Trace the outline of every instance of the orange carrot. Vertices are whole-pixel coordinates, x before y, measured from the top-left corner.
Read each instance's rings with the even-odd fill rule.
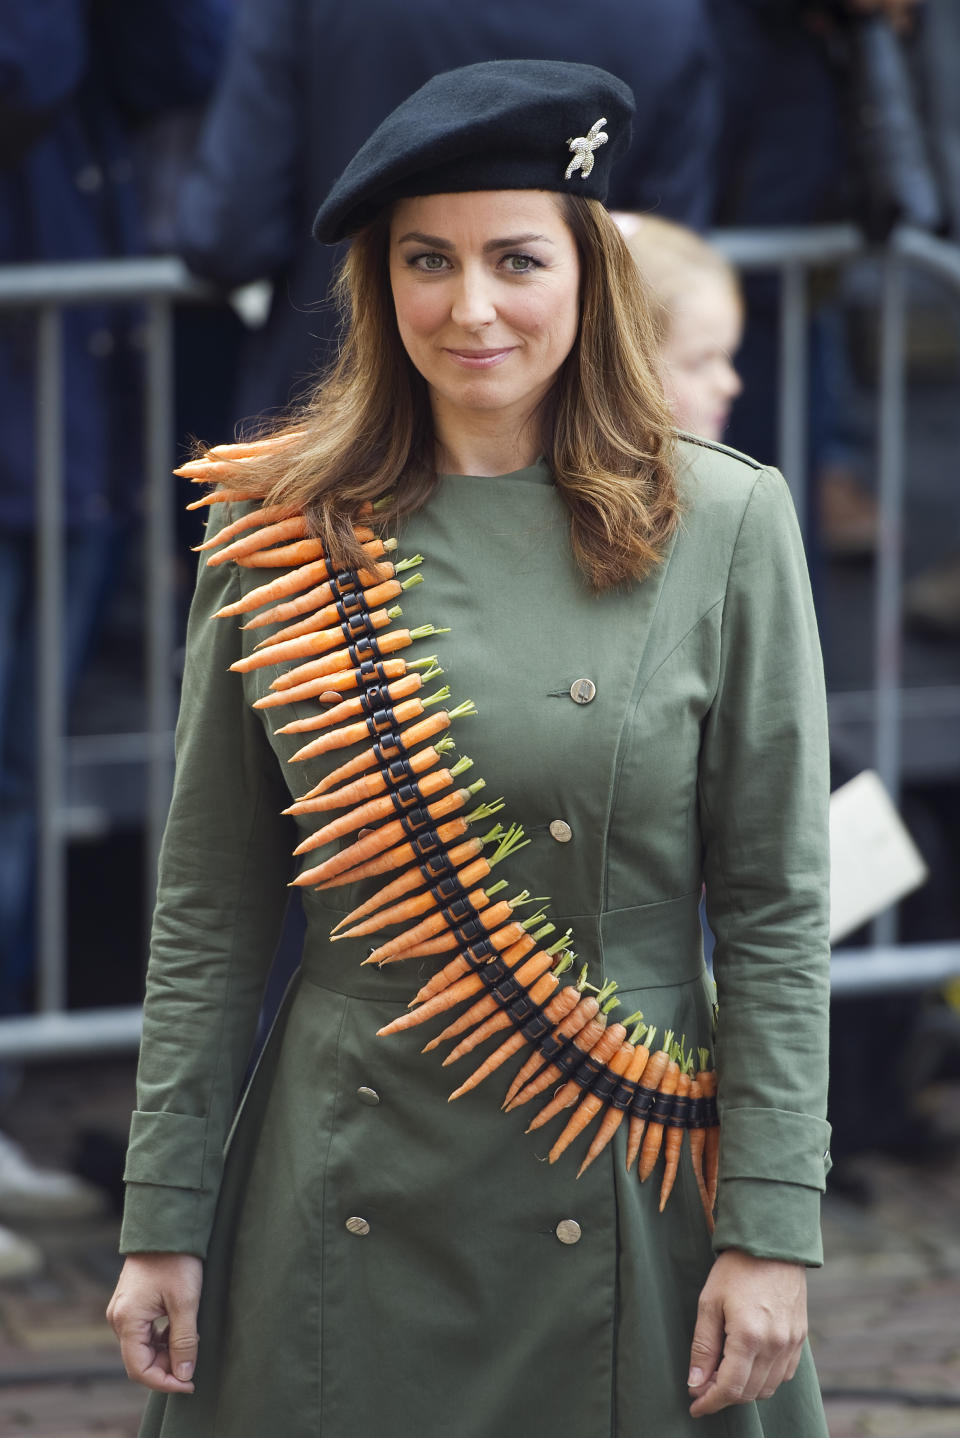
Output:
[[[341,932],[330,935],[333,940],[361,937],[406,921],[415,916],[436,908],[441,902],[431,888],[412,898],[407,898],[378,911],[366,919]],[[464,889],[488,876],[491,872],[489,862],[481,855],[455,873],[456,880]]]
[[[226,543],[250,529],[280,521],[290,516],[289,506],[273,505],[254,508],[203,540],[200,544],[194,547],[195,552],[201,553]]]
[[[377,1036],[386,1036],[418,1025],[466,1000],[484,988],[484,983],[478,973],[471,973],[432,998],[418,1008],[405,1011],[392,1021],[377,1031]]]
[[[573,1141],[605,1107],[606,1099],[591,1090],[581,1090],[581,1096],[563,1130],[549,1151],[548,1160],[552,1165]],[[610,1041],[619,1032],[619,1045],[605,1064],[605,1069],[618,1078],[622,1077],[633,1054],[633,1046],[625,1042],[628,1029],[626,1024],[618,1023],[608,1028],[605,1038]]]
[[[553,995],[543,1009],[543,1016],[548,1022],[556,1027],[562,1024],[572,1013],[581,999],[581,993],[577,985],[567,985]],[[518,1031],[523,1037],[523,1029]],[[534,1055],[535,1062],[539,1055]]]
[[[448,1066],[470,1052],[487,1038],[512,1022],[509,1015],[492,992],[475,1002],[465,1017],[463,1028],[473,1028],[443,1059],[443,1066]],[[554,956],[547,951],[535,950],[522,964],[514,976],[517,982],[532,993],[541,983],[541,992],[545,995],[557,987],[557,980],[547,972],[554,963]],[[552,983],[543,991],[541,981],[546,977],[552,978]],[[542,1003],[542,999],[538,997],[533,1002]]]
[[[430,871],[429,880],[423,873],[419,865],[409,868],[397,878],[384,885],[369,898],[358,905],[348,914],[338,921],[331,931],[331,937],[352,937],[357,936],[345,926],[354,926],[369,916],[379,917],[382,911],[406,895],[434,880],[438,881],[452,872],[457,871],[480,855],[484,844],[490,841],[489,837],[468,839],[451,849],[440,865]]]
[[[344,624],[336,623],[332,627],[286,642],[257,649],[231,664],[230,669],[236,672],[245,673],[274,664],[284,663],[301,657],[326,653],[343,645],[345,637],[350,633]],[[365,632],[386,628],[402,612],[396,605],[389,609],[382,607],[371,611],[364,616]],[[301,665],[290,673],[298,673],[310,666]],[[292,687],[275,683],[272,688]]]
[[[296,857],[340,838],[346,834],[377,823],[400,812],[392,794],[387,794],[355,807],[329,821],[304,839],[293,851]],[[453,769],[446,768],[430,771],[416,782],[416,802],[424,802],[433,795],[451,786],[458,775],[454,772],[456,764]],[[472,761],[458,760],[461,772],[471,765]]]
[[[332,577],[331,566],[325,558],[303,565],[256,587],[239,599],[217,611],[217,617],[230,617],[247,613],[264,605],[283,600]],[[363,544],[364,551],[374,559],[379,558],[390,545],[391,541],[373,540]]]
[[[304,614],[309,614],[334,602],[336,597],[332,581],[327,580],[291,599],[273,606],[245,622],[241,627],[246,631],[277,623],[287,623]],[[393,579],[401,568],[388,561],[371,567],[354,571],[359,587],[364,591]],[[395,541],[374,541],[363,546],[366,551],[376,549],[381,551],[395,547]]]
[[[493,1051],[463,1083],[448,1096],[449,1103],[475,1088],[529,1041],[519,1028]],[[554,974],[546,973],[537,981],[528,993],[532,1003],[540,1005],[545,1004],[560,986]],[[485,1037],[505,1027],[510,1027],[512,1021],[506,1013],[494,1016],[498,1021],[494,1028],[494,1019],[489,1020],[487,1025],[482,1025],[487,1031]]]
[[[312,680],[287,688],[274,681],[270,687],[276,691],[253,702],[253,707],[257,709],[298,702],[321,694],[327,686],[327,678],[330,674],[357,667],[358,650],[363,647],[363,640],[356,645],[345,646],[314,661],[311,667],[316,671]],[[370,645],[376,656],[380,658],[406,647],[416,640],[440,632],[427,623],[416,630],[397,629],[378,636]]]
[[[647,1117],[653,1104],[660,1083],[669,1062],[668,1048],[673,1038],[672,1032],[666,1032],[662,1049],[650,1054],[630,1110],[626,1164],[628,1172],[638,1157],[647,1122]],[[652,1031],[647,1043],[652,1044],[653,1038]]]
[[[364,964],[382,964],[406,958],[405,950],[451,927],[451,921],[442,911],[427,916],[412,928],[380,945],[364,960]],[[484,926],[497,927],[512,916],[514,902],[500,900],[489,908],[489,913],[484,915]],[[476,910],[488,908],[489,900],[485,890],[475,889],[466,896]]]
[[[236,561],[243,568],[285,568],[309,564],[321,560],[326,560],[326,548],[319,538],[305,538],[288,544],[254,552],[243,556]],[[355,535],[361,543],[368,542],[374,538],[374,532],[368,527],[355,527]]]
[[[371,701],[367,691],[361,691],[357,696],[342,700],[308,719],[296,721],[277,730],[276,733],[305,732],[333,727],[340,723],[372,712]],[[424,677],[420,672],[412,671],[384,686],[376,686],[378,699],[390,702],[409,697],[417,692],[424,684]],[[292,756],[291,762],[311,757],[309,744]],[[427,672],[427,678],[437,677],[433,670]]]
[[[684,1132],[684,1126],[679,1123],[673,1123],[668,1126],[663,1145],[664,1153],[664,1171],[661,1186],[659,1205],[659,1212],[663,1211],[674,1185],[678,1168]],[[691,1084],[690,1074],[682,1065],[676,1083],[676,1094],[678,1098],[687,1097]]]
[[[625,1030],[622,1024],[605,1025],[604,1031],[593,1045],[575,1072],[577,1076],[569,1078],[558,1090],[551,1100],[540,1109],[525,1131],[530,1132],[540,1127],[557,1114],[577,1102],[583,1092],[584,1086],[579,1079],[589,1076],[589,1082],[620,1046],[625,1036]]]
[[[270,523],[265,523],[251,533],[247,533],[222,547],[216,553],[208,555],[206,562],[209,567],[215,567],[230,560],[235,560],[252,553],[268,545],[294,538],[304,537],[308,534],[306,518],[301,514],[296,514]],[[222,533],[216,538],[222,540]]]
[[[610,1105],[578,1171],[578,1179],[582,1174],[612,1140],[624,1117],[626,1110]],[[624,1075],[624,1083],[633,1087],[638,1083],[649,1058],[649,1049],[645,1043],[634,1042],[631,1046],[629,1063]],[[651,1030],[647,1028],[643,1029],[644,1036],[649,1036]],[[634,1038],[640,1037],[635,1033]]]
[[[304,431],[291,430],[256,440],[247,440],[232,444],[217,445],[206,450],[203,455],[180,466],[172,472],[179,476],[205,481],[209,474],[234,470],[238,461],[253,460],[280,449],[303,435]]]
[[[319,891],[352,883],[391,872],[419,859],[419,855],[410,842],[405,841],[368,861],[329,879],[315,884]],[[470,818],[459,816],[436,828],[439,844],[445,844],[463,836],[466,832]],[[310,881],[311,870],[305,872],[292,881],[295,885]],[[480,817],[487,818],[488,814],[481,807]]]
[[[225,477],[234,472],[234,465],[221,460],[211,460],[204,456],[200,458],[187,461],[172,471],[175,476],[190,479],[198,483],[216,483],[221,477]]]
[[[326,686],[323,692],[317,696],[320,702],[332,705],[342,702],[342,696],[353,690],[363,690],[369,681],[357,667],[326,676]],[[411,672],[418,672],[413,665],[408,665],[403,658],[383,660],[378,667],[382,672],[375,676],[379,683],[395,682]],[[294,734],[308,731],[321,726],[319,722],[328,711],[323,711],[320,716],[312,715],[300,720],[291,721],[275,730],[274,734]],[[417,661],[420,667],[436,667],[436,656],[430,656],[429,661]]]
[[[490,1010],[477,1008],[484,1003],[483,997],[449,1024],[438,1036],[426,1044],[421,1052],[429,1052],[443,1042],[465,1031],[484,1018]],[[504,964],[509,968],[514,968],[535,948],[542,930],[536,934],[526,931],[516,943],[509,946],[501,956]],[[457,980],[472,968],[476,971],[485,967],[484,963],[470,965],[465,961],[458,967],[463,956],[458,955],[441,973],[451,972],[447,982],[430,989],[427,999]],[[411,1009],[419,1002],[424,1002],[418,996],[407,1005]],[[490,976],[488,972],[484,977],[486,983],[490,985]],[[547,928],[552,930],[553,926],[548,924]],[[420,994],[426,992],[422,987]]]
[[[716,1203],[718,1182],[719,1152],[719,1126],[715,1123],[709,1123],[706,1129],[704,1151],[704,1181],[706,1189],[709,1211],[712,1215]],[[702,1087],[704,1099],[716,1099],[718,1081],[716,1070],[701,1067],[696,1076]]]
[[[376,766],[386,768],[394,759],[409,756],[411,764],[414,758],[410,753],[416,746],[447,728],[453,718],[475,713],[475,708],[469,701],[466,706],[458,706],[452,711],[442,710],[413,725],[387,747],[381,742],[346,761],[326,776],[300,799],[299,803],[312,799]],[[340,788],[339,793],[346,792]]]
[[[638,1165],[638,1171],[641,1182],[645,1181],[653,1171],[661,1150],[665,1125],[659,1118],[652,1117],[648,1120],[642,1143]],[[676,1093],[680,1072],[680,1067],[676,1059],[672,1057],[669,1060],[658,1088],[658,1097],[672,1095]]]
[[[689,1129],[689,1150],[694,1177],[703,1208],[709,1233],[714,1232],[714,1221],[710,1206],[703,1173],[704,1144],[706,1131],[705,1126],[698,1124]],[[703,1090],[700,1081],[695,1078],[691,1080],[689,1095],[692,1105],[703,1098]]]
[[[599,1012],[599,1004],[596,996],[583,994],[566,1020],[560,1023],[548,1040],[556,1053],[570,1045],[581,1051],[585,1055],[604,1031],[606,1020]],[[544,1064],[540,1044],[536,1057],[531,1058],[511,1085],[502,1105],[505,1112],[520,1107],[561,1077],[563,1071],[559,1065],[551,1061]]]
[[[257,458],[283,448],[304,435],[305,430],[285,430],[278,433],[256,439],[246,439],[233,443],[226,443],[210,447],[206,452],[207,456],[216,459],[236,460],[251,458]]]
[[[408,833],[400,819],[391,821],[359,838],[352,844],[333,855],[310,871],[309,883],[322,882],[368,861],[406,838]],[[423,808],[432,820],[444,818],[462,808],[484,784],[484,780],[478,780],[472,785],[443,796]],[[292,882],[302,884],[305,878],[302,873]]]
[[[315,724],[316,728],[329,729],[362,715],[359,720],[365,727],[367,718],[388,706],[393,707],[395,716],[399,712],[396,707],[399,701],[415,696],[424,683],[424,676],[413,672],[386,686],[378,687],[375,697],[365,693],[336,705],[324,715],[320,716],[325,722]],[[301,762],[314,758],[328,748],[328,736],[324,734],[303,746],[292,755],[289,762]],[[425,675],[427,681],[437,677],[442,671],[435,667]],[[398,718],[396,728],[402,726],[404,719]],[[436,695],[428,701],[417,701],[423,703],[434,702]],[[449,694],[448,689],[440,696],[446,698]],[[419,712],[412,715],[419,718]]]
[[[185,509],[190,510],[197,510],[203,507],[219,503],[235,503],[248,502],[253,498],[250,494],[243,490],[234,489],[218,488],[186,504]]]
[[[340,607],[347,611],[362,612],[362,607],[374,609],[400,596],[406,590],[422,582],[423,575],[412,575],[406,581],[391,577],[380,581],[356,593],[355,598],[363,598],[363,607],[356,602],[351,607],[349,595],[340,600],[327,603],[305,617],[282,628],[273,634],[259,641],[258,647],[263,648],[301,638],[338,624],[342,618]]]
[[[445,703],[450,695],[449,686],[444,686],[425,697],[415,696],[391,706],[389,712],[381,709],[359,720],[345,723],[324,732],[293,755],[290,762],[301,762],[314,759],[326,753],[378,739],[382,733],[401,730],[404,725],[422,716],[432,705]]]
[[[511,965],[529,953],[536,942],[535,937],[518,921],[512,920],[494,932],[483,936],[487,941]],[[411,1008],[427,1001],[453,984],[466,974],[476,970],[476,964],[469,961],[461,951],[424,984],[407,1006]],[[448,935],[453,941],[456,948],[456,936]]]
[[[461,941],[454,932],[448,931],[404,949],[400,957],[406,960],[434,956],[461,949]],[[523,925],[518,921],[512,921],[492,934],[486,935],[492,944],[501,949],[519,941],[523,933]]]
[[[563,1018],[556,1023],[552,1032],[539,1041],[533,1053],[518,1072],[509,1086],[501,1106],[505,1112],[511,1107],[513,1100],[547,1063],[543,1051],[547,1045],[550,1053],[558,1051],[598,1012],[599,1005],[595,997],[583,995],[582,987],[587,971],[584,965],[580,981],[566,986],[557,997],[557,1001],[564,997],[564,1008],[569,1000],[569,1008]],[[557,1068],[556,1077],[561,1074]]]

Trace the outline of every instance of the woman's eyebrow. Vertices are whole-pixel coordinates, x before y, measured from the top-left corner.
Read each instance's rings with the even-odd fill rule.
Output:
[[[450,241],[418,231],[411,231],[399,237],[396,243],[400,244],[411,241],[428,246],[433,249],[452,251],[455,247]]]
[[[530,233],[487,241],[482,247],[484,254],[502,249],[506,249],[534,242],[540,242],[553,245],[554,241],[544,234]],[[457,247],[448,240],[417,231],[412,231],[398,237],[396,243],[416,242],[437,250],[451,252]]]

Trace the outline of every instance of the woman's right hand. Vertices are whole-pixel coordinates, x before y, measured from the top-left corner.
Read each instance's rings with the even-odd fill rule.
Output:
[[[127,1256],[106,1315],[120,1342],[125,1370],[131,1379],[164,1393],[192,1393],[198,1342],[197,1315],[202,1282],[203,1262],[194,1255],[169,1253],[140,1253]]]

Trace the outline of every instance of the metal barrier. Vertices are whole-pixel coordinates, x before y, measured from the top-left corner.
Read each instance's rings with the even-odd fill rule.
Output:
[[[60,625],[63,603],[63,432],[61,311],[64,306],[103,301],[142,303],[146,308],[144,445],[147,704],[145,734],[109,737],[112,747],[140,752],[146,767],[147,892],[152,891],[158,849],[170,792],[176,695],[171,660],[174,644],[171,570],[175,552],[169,480],[174,442],[171,305],[176,302],[208,298],[208,290],[174,257],[0,267],[0,310],[33,309],[37,314],[37,410],[38,816],[38,1013],[0,1020],[0,1058],[28,1059],[134,1049],[140,1037],[140,1007],[66,1011],[64,772],[67,741]],[[896,802],[901,780],[900,744],[904,699],[901,683],[902,514],[904,489],[905,367],[905,266],[920,266],[960,292],[960,248],[924,234],[907,230],[895,233],[884,252],[878,420],[880,535],[875,584],[875,686],[868,694],[831,696],[831,711],[873,715],[874,764]],[[780,272],[781,278],[779,461],[801,514],[805,508],[808,273],[813,269],[847,262],[867,252],[858,230],[842,225],[797,229],[717,232],[712,238],[741,270]],[[934,983],[960,973],[960,943],[893,947],[893,914],[877,925],[874,949],[834,956],[833,989],[839,994]],[[960,688],[935,690],[937,712],[960,714]]]
[[[37,525],[36,548],[37,668],[37,1014],[0,1020],[0,1057],[53,1056],[71,1052],[137,1046],[140,1027],[140,1007],[66,1013],[66,725],[62,644],[64,593],[62,307],[97,302],[135,302],[145,307],[144,552],[145,596],[146,720],[142,741],[147,780],[145,884],[151,889],[171,785],[176,694],[171,662],[174,646],[172,579],[175,543],[169,480],[174,451],[172,303],[205,298],[210,292],[174,257],[0,267],[0,309],[36,310]]]

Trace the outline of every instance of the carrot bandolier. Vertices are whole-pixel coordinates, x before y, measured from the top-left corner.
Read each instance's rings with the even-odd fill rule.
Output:
[[[320,540],[310,536],[304,516],[263,505],[251,508],[201,546],[208,563],[287,571],[218,611],[221,619],[245,616],[244,628],[281,625],[231,668],[241,673],[286,664],[254,707],[281,709],[309,700],[314,712],[282,724],[277,734],[317,733],[290,757],[294,763],[348,749],[355,751],[285,811],[296,816],[341,810],[296,846],[298,856],[341,840],[342,848],[296,875],[295,885],[323,890],[378,878],[385,881],[337,924],[330,939],[359,937],[402,925],[398,933],[372,948],[363,962],[377,965],[427,955],[443,955],[443,966],[413,995],[409,1011],[377,1031],[384,1037],[474,1002],[425,1048],[459,1038],[443,1063],[451,1063],[493,1035],[509,1034],[449,1097],[465,1094],[523,1048],[532,1051],[502,1105],[514,1109],[561,1082],[528,1126],[534,1131],[561,1113],[567,1122],[548,1153],[551,1164],[597,1119],[597,1130],[580,1172],[599,1155],[625,1117],[629,1120],[628,1164],[647,1180],[666,1149],[660,1209],[673,1187],[684,1130],[708,1227],[713,1228],[717,1144],[704,1140],[717,1126],[715,1089],[702,1037],[667,1033],[656,1047],[656,1029],[639,1011],[620,1022],[607,1022],[617,1003],[613,979],[595,989],[584,965],[574,983],[561,981],[575,961],[570,930],[557,940],[543,900],[532,900],[525,888],[506,898],[507,880],[481,887],[493,868],[525,847],[521,824],[490,823],[505,801],[475,802],[485,780],[457,784],[473,763],[466,756],[447,763],[456,742],[448,732],[454,721],[478,713],[472,699],[453,703],[448,685],[423,693],[443,672],[438,655],[401,657],[409,647],[449,632],[428,623],[412,630],[398,626],[402,594],[422,581],[422,555],[394,561],[396,543],[359,524],[354,533],[370,557],[370,568],[332,572]],[[257,444],[221,446],[177,472],[201,482],[215,482],[223,465],[256,458]],[[195,505],[225,503],[239,496],[216,488]]]

